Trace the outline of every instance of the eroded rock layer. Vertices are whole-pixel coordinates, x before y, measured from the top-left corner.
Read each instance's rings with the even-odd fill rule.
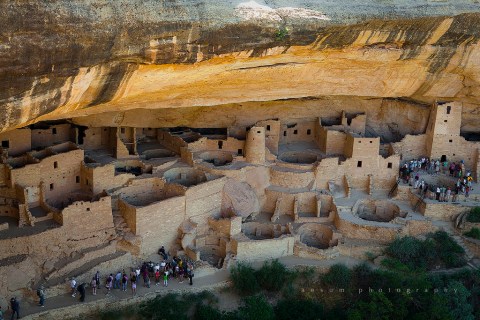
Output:
[[[225,122],[243,122],[241,112],[254,110],[260,120],[266,114],[296,109],[301,114],[313,109],[328,116],[333,106],[342,104],[342,109],[361,105],[357,109],[390,105],[390,98],[400,98],[429,104],[436,100],[455,100],[464,102],[464,131],[474,131],[480,129],[472,119],[478,112],[480,73],[480,13],[465,13],[451,17],[429,17],[406,4],[401,11],[393,5],[391,20],[383,11],[368,3],[355,14],[343,14],[321,2],[313,8],[319,12],[324,8],[325,17],[310,12],[283,8],[279,1],[277,11],[251,2],[230,8],[223,4],[214,5],[208,1],[194,6],[187,0],[171,3],[124,1],[108,4],[58,1],[54,3],[30,1],[2,3],[0,79],[0,124],[3,131],[43,120],[72,118],[79,124],[135,126],[139,115],[153,127],[152,121],[161,122],[157,126],[219,127]],[[475,7],[459,2],[448,9],[434,5],[426,10],[437,15],[474,11]],[[361,21],[360,10],[367,10],[363,17],[383,19]]]

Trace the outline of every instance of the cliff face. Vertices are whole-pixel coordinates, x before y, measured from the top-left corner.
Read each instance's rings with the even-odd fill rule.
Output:
[[[465,131],[480,130],[480,124],[474,120],[480,110],[480,13],[465,13],[450,17],[426,17],[435,14],[449,15],[478,10],[480,5],[467,1],[444,4],[430,3],[432,7],[417,7],[406,1],[390,1],[382,6],[376,1],[366,1],[363,7],[349,7],[348,3],[333,6],[322,0],[309,5],[306,1],[294,1],[295,8],[285,8],[283,1],[274,1],[268,6],[251,2],[244,7],[237,4],[219,4],[214,1],[116,1],[108,4],[98,1],[82,2],[66,1],[12,1],[0,4],[0,96],[0,127],[5,130],[43,120],[71,118],[79,124],[104,125],[220,126],[226,123],[243,123],[241,113],[248,110],[267,115],[297,108],[300,114],[327,114],[337,109],[358,109],[370,104],[380,106],[393,99],[401,98],[420,103],[431,103],[434,99],[464,101]],[[213,119],[193,115],[212,111]],[[145,116],[139,124],[139,114]]]

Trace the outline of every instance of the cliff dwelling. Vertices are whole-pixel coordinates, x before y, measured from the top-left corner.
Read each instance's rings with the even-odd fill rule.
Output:
[[[4,23],[5,34],[0,35],[0,262],[0,306],[5,308],[11,295],[34,301],[33,290],[44,284],[52,297],[64,295],[66,282],[73,277],[87,283],[98,269],[103,274],[159,259],[158,251],[163,245],[169,257],[184,257],[198,268],[198,275],[217,275],[240,262],[254,262],[287,257],[309,261],[332,261],[340,257],[364,260],[367,253],[378,253],[399,236],[422,237],[438,230],[451,230],[460,215],[480,205],[480,89],[479,14],[469,9],[455,9],[451,17],[444,17],[440,1],[434,1],[435,14],[424,16],[408,6],[396,19],[367,14],[369,20],[348,8],[324,14],[320,9],[264,8],[246,2],[217,22],[226,5],[220,2],[191,17],[192,7],[146,1],[152,10],[140,9],[145,20],[126,16],[122,7],[115,8],[121,20],[100,8],[92,8],[96,18],[78,20],[80,32],[71,20],[85,6],[75,1],[72,8],[60,1],[72,17],[59,13],[52,26],[46,14],[29,25],[25,20],[19,31]],[[16,3],[17,11],[31,10]],[[59,39],[50,35],[66,30]],[[133,10],[126,0],[125,13]]]

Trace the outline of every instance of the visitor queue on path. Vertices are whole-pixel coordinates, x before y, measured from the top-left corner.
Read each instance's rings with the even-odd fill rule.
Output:
[[[403,164],[400,170],[400,177],[403,181],[418,190],[420,195],[425,198],[442,202],[454,202],[458,201],[458,195],[463,194],[466,202],[472,189],[473,179],[470,171],[465,169],[465,165],[463,160],[459,162],[452,162],[436,160],[430,160],[429,158],[413,159]],[[425,173],[431,175],[439,175],[441,174],[448,175],[457,179],[454,185],[435,185],[426,183],[423,179],[420,179],[420,173]]]
[[[193,286],[194,268],[193,263],[185,258],[174,257],[170,260],[163,246],[159,249],[158,254],[164,259],[158,263],[148,262],[143,262],[142,265],[131,269],[129,273],[124,270],[108,274],[102,284],[101,273],[97,271],[89,283],[78,283],[75,277],[71,279],[69,283],[71,296],[75,298],[78,293],[80,302],[84,302],[87,291],[87,287],[90,287],[92,295],[97,295],[99,288],[105,287],[107,295],[117,289],[126,292],[130,287],[133,297],[137,292],[137,287],[141,282],[145,288],[150,288],[152,278],[157,286],[162,285],[167,288],[170,281],[176,280],[181,283],[188,279],[188,284]],[[44,307],[45,303],[45,289],[42,284],[37,290],[37,295],[39,299],[39,306]],[[17,298],[11,298],[12,319],[19,314],[19,304]],[[0,308],[0,320],[2,320],[3,314]]]

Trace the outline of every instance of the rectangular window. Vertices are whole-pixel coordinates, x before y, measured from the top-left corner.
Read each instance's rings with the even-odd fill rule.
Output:
[[[449,142],[452,143],[454,141],[450,139]]]
[[[86,179],[86,185],[89,185],[89,181],[90,180]]]
[[[238,149],[238,155],[242,155],[243,154],[243,150],[242,149]]]
[[[218,149],[222,149],[223,147],[223,141],[218,141]]]
[[[362,161],[358,161],[357,163],[357,167],[362,167]]]
[[[54,185],[52,182],[50,185],[50,190],[53,190],[54,189]]]
[[[391,162],[389,162],[387,166],[390,170],[393,166]]]
[[[444,123],[447,123],[447,120],[444,120]]]
[[[86,211],[90,211],[90,208],[86,208]]]
[[[1,144],[2,148],[9,148],[9,140],[3,140]]]
[[[294,130],[294,133],[295,135],[298,134],[298,130]]]
[[[283,133],[283,136],[287,136],[287,132],[285,130]]]
[[[56,128],[52,128],[52,134],[55,134],[53,135],[57,134],[57,129]]]
[[[267,125],[267,131],[270,131],[270,125]]]
[[[262,131],[257,131],[257,134],[260,134],[261,132]]]
[[[369,143],[373,143],[373,141],[369,141]]]
[[[124,134],[125,132],[125,128],[121,128],[121,133]]]
[[[55,160],[53,164],[54,168],[58,168],[58,162],[56,161]]]
[[[310,135],[311,133],[311,129],[307,129],[307,135]]]
[[[76,183],[80,183],[80,176],[76,176]]]
[[[451,106],[447,106],[447,114],[450,114],[451,110]]]

